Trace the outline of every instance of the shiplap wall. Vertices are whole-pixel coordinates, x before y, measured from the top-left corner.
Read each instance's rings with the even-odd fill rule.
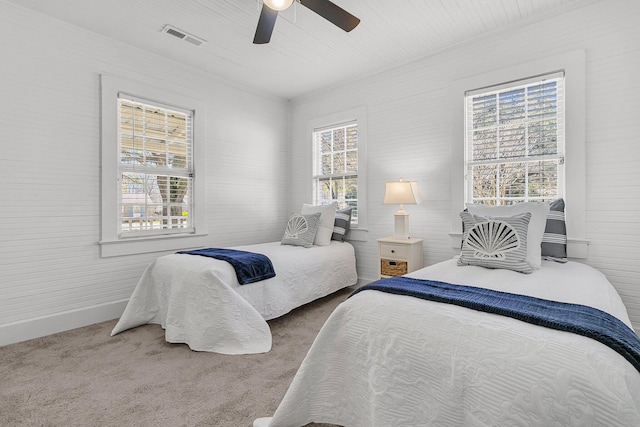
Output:
[[[425,264],[433,264],[455,254],[449,243],[450,211],[451,84],[455,80],[534,59],[585,48],[587,59],[587,238],[591,239],[587,263],[602,270],[621,293],[637,330],[640,326],[640,174],[640,144],[636,136],[638,117],[634,102],[640,95],[640,3],[635,0],[603,0],[572,12],[519,26],[354,82],[291,101],[291,123],[287,120],[289,108],[287,101],[266,96],[0,1],[0,32],[2,50],[0,118],[3,130],[0,139],[0,176],[4,185],[0,205],[0,345],[118,316],[144,268],[160,253],[100,259],[99,254],[100,159],[99,73],[107,73],[180,90],[204,100],[207,110],[207,210],[211,245],[224,246],[280,239],[287,214],[310,200],[311,153],[306,132],[306,122],[352,108],[366,107],[368,119],[368,239],[356,242],[359,276],[365,281],[375,279],[377,255],[375,239],[392,234],[394,206],[382,205],[384,182],[401,177],[420,181],[424,204],[408,207],[413,234],[425,238]]]
[[[3,190],[0,199],[0,345],[118,317],[144,269],[159,253],[100,259],[100,99],[99,74],[106,73],[180,92],[203,101],[206,111],[207,186],[208,241],[211,246],[228,246],[278,240],[286,222],[289,186],[289,104],[286,100],[257,93],[167,60],[0,1],[1,91],[0,176]]]
[[[637,130],[639,119],[637,104],[640,94],[640,3],[636,0],[603,0],[575,10],[501,31],[378,74],[292,100],[292,208],[310,199],[311,156],[305,125],[308,121],[339,111],[360,107],[367,108],[368,134],[368,241],[353,242],[356,247],[359,277],[364,280],[374,280],[377,272],[377,252],[376,239],[393,234],[393,215],[398,206],[383,205],[384,182],[401,178],[418,181],[424,200],[422,205],[404,207],[410,214],[412,235],[425,238],[425,265],[451,258],[455,254],[447,234],[450,230],[451,191],[449,167],[451,145],[460,142],[451,140],[452,116],[451,86],[455,80],[537,59],[582,49],[586,51],[587,107],[586,151],[587,238],[591,240],[588,258],[583,261],[601,270],[620,292],[636,329],[640,329],[640,165],[640,143]]]

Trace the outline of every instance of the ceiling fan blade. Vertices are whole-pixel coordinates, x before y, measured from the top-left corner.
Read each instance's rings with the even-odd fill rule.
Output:
[[[278,15],[278,11],[276,11],[263,4],[261,12],[256,30],[253,42],[255,44],[264,44],[269,43],[275,24]]]
[[[345,31],[348,32],[352,30],[360,23],[360,19],[359,19],[343,9],[328,0],[300,0],[300,3],[314,12],[331,22]]]

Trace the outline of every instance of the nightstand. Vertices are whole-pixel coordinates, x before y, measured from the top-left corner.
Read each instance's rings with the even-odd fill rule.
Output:
[[[392,237],[387,237],[378,239],[379,259],[379,277],[383,278],[403,275],[423,267],[423,239],[412,238],[406,239],[396,239]]]

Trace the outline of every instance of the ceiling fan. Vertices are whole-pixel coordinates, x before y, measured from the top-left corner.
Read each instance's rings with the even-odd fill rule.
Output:
[[[256,30],[253,42],[255,44],[265,44],[269,42],[273,31],[278,12],[286,9],[292,5],[294,1],[298,2],[345,31],[348,32],[352,30],[360,23],[359,19],[328,0],[263,0],[263,5]]]

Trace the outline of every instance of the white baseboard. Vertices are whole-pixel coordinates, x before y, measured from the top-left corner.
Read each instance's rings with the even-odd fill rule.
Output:
[[[128,299],[83,308],[41,317],[0,325],[0,346],[3,346],[45,336],[118,318],[122,315],[128,301]]]

